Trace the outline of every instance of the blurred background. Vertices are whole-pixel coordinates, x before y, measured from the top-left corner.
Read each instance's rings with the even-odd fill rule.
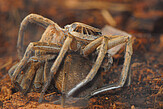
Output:
[[[15,62],[18,58],[17,55],[16,46],[19,27],[22,20],[29,14],[34,13],[41,15],[52,20],[58,24],[62,27],[66,25],[77,21],[102,29],[106,25],[110,25],[114,27],[132,34],[135,40],[133,46],[134,50],[132,66],[133,74],[133,81],[132,83],[133,87],[128,89],[119,95],[114,94],[111,98],[104,96],[96,99],[97,101],[96,106],[99,105],[99,107],[104,105],[113,107],[120,106],[120,108],[133,107],[131,108],[135,109],[135,107],[147,108],[162,107],[163,103],[161,98],[156,98],[157,95],[162,94],[162,86],[161,82],[163,79],[162,69],[163,63],[163,1],[161,0],[16,0],[0,0],[0,79],[4,80],[3,79],[4,75],[7,75],[8,70]],[[32,41],[38,41],[45,30],[41,27],[34,24],[30,24],[27,28],[25,35],[25,47]],[[121,61],[123,57],[120,52],[118,55],[114,56],[115,66],[120,64],[116,64]],[[4,104],[1,101],[0,99],[0,104]],[[142,91],[142,94],[137,93]],[[147,87],[144,89],[141,87]],[[2,86],[3,81],[0,85]],[[9,79],[6,80],[9,81]]]
[[[18,32],[20,23],[25,17],[31,13],[39,14],[52,20],[57,23],[62,27],[73,22],[77,21],[85,23],[101,29],[103,27],[108,24],[120,29],[128,32],[133,34],[134,33],[138,34],[139,32],[144,33],[150,37],[157,37],[156,33],[157,34],[161,34],[163,31],[163,13],[162,8],[163,4],[162,0],[149,0],[151,1],[145,0],[54,0],[21,0],[17,1],[11,0],[0,0],[0,39],[1,37],[0,44],[0,56],[14,55],[16,51],[16,45]],[[44,30],[40,27],[34,24],[30,24],[27,29],[26,36],[25,44],[27,45],[31,41],[37,41],[41,36]]]

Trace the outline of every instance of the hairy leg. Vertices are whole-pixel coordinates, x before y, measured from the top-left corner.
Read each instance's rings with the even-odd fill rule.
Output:
[[[48,46],[47,44],[40,42],[39,43],[35,42],[34,43],[30,43],[27,48],[23,58],[19,63],[16,68],[11,78],[11,80],[14,84],[16,81],[16,79],[18,75],[26,65],[31,56],[35,54],[33,53],[36,53],[36,55],[40,55],[41,56],[41,55],[52,54],[58,54],[60,50],[60,48],[53,46],[55,45],[50,45]],[[39,58],[41,59],[41,57]]]
[[[69,97],[69,96],[73,95],[73,93],[86,84],[93,79],[99,69],[104,58],[106,53],[107,53],[107,48],[108,38],[104,36],[102,41],[102,45],[101,46],[100,51],[96,60],[96,61],[93,66],[91,70],[88,74],[84,80],[83,80],[68,92],[67,96]]]
[[[31,14],[27,16],[26,16],[21,23],[18,35],[17,48],[19,59],[22,59],[23,57],[24,50],[23,49],[23,45],[24,33],[26,29],[28,24],[31,23],[35,23],[42,26],[42,27],[46,28],[50,25],[55,25],[59,26],[51,20],[39,15],[35,14]]]
[[[129,85],[131,80],[131,75],[129,70],[130,66],[131,56],[133,52],[132,49],[132,45],[131,38],[128,37],[127,36],[125,41],[123,41],[124,42],[126,42],[126,47],[125,58],[124,62],[123,67],[120,78],[118,82],[107,86],[105,87],[103,87],[92,92],[90,96],[92,96],[102,92],[118,88],[123,87],[126,82],[127,82],[129,83],[125,85]],[[121,42],[122,44],[122,39],[121,41],[117,38],[118,39],[113,41],[115,41],[115,43],[119,44],[117,42],[119,41],[120,44]],[[110,42],[110,44],[113,44],[114,46],[114,42]],[[129,81],[126,81],[127,80]]]
[[[36,75],[36,73],[40,65],[40,62],[36,62],[32,61],[31,63],[31,67],[28,73],[26,74],[25,75],[25,76],[22,80],[21,84],[20,85],[22,89],[23,90],[19,90],[25,95],[27,93],[30,88],[30,87],[35,75]]]
[[[44,85],[44,86],[39,99],[39,102],[42,102],[44,94],[45,94],[45,92],[50,84],[51,81],[53,77],[56,73],[65,55],[68,50],[68,48],[69,48],[73,38],[69,36],[68,36],[65,41],[59,53],[59,54],[51,68],[50,73],[46,82]]]

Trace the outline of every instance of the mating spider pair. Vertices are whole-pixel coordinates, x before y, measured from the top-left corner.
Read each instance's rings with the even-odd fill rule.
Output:
[[[70,97],[79,89],[85,85],[93,79],[97,73],[100,67],[103,63],[103,59],[106,57],[111,59],[111,55],[106,55],[108,52],[108,50],[120,44],[125,43],[126,47],[125,56],[123,67],[120,78],[118,82],[111,85],[108,85],[99,89],[93,91],[89,96],[92,96],[102,92],[118,88],[123,87],[126,82],[130,82],[130,75],[129,70],[132,52],[132,46],[131,37],[127,36],[123,36],[115,35],[116,36],[108,35],[102,35],[101,30],[85,24],[77,22],[73,23],[69,25],[66,25],[64,29],[59,26],[54,22],[48,19],[36,14],[30,14],[22,21],[19,32],[18,39],[18,45],[17,43],[19,59],[20,57],[21,61],[15,66],[13,71],[12,69],[12,74],[10,74],[12,83],[21,91],[24,93],[26,93],[30,86],[33,80],[36,87],[40,85],[39,80],[40,75],[43,75],[43,82],[44,80],[43,86],[39,100],[39,102],[42,102],[45,92],[49,86],[52,79],[55,75],[67,51],[73,51],[79,53],[81,56],[86,57],[90,55],[96,51],[97,57],[90,71],[85,78],[76,85],[66,93],[66,97]],[[28,46],[23,56],[23,43],[24,33],[28,23],[35,23],[40,25],[46,29],[41,38],[38,42],[31,42]],[[31,67],[28,73],[26,78],[17,80],[20,75],[24,76],[23,72],[22,72],[25,67],[29,66],[29,63]],[[38,71],[40,62],[44,62],[44,69]],[[55,59],[49,70],[47,68],[49,61]],[[103,66],[108,68],[108,64]],[[36,64],[31,64],[35,62],[39,62]],[[32,79],[35,75],[35,80]]]

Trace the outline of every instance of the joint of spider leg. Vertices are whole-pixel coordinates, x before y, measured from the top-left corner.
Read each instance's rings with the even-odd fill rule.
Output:
[[[70,33],[68,31],[67,37],[71,38],[75,37]]]
[[[104,35],[103,37],[108,40],[111,39],[109,37]]]
[[[126,52],[129,52],[127,53],[131,56],[133,53],[132,42],[130,37],[128,37],[126,44],[127,47],[128,45],[128,48]]]
[[[104,45],[108,42],[109,38],[107,36],[103,36],[103,37],[105,40],[103,41],[105,41]]]
[[[119,85],[121,87],[123,87],[125,83],[126,79],[123,78]]]

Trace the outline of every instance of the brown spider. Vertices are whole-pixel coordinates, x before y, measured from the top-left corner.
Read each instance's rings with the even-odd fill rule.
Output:
[[[92,96],[105,91],[123,87],[126,82],[126,80],[129,75],[129,70],[132,52],[132,46],[131,37],[127,36],[123,36],[115,35],[116,36],[108,35],[102,35],[101,30],[82,23],[76,22],[69,25],[66,25],[64,29],[59,26],[55,23],[49,19],[48,19],[36,14],[30,14],[22,21],[19,32],[18,39],[18,45],[17,43],[19,57],[21,60],[15,68],[15,69],[11,77],[11,79],[12,83],[20,89],[19,84],[18,86],[17,78],[18,76],[27,65],[30,62],[41,61],[45,61],[44,76],[45,80],[44,78],[45,83],[43,84],[43,88],[40,95],[39,102],[42,102],[45,92],[50,84],[51,81],[53,77],[56,73],[66,53],[66,52],[70,51],[79,52],[83,57],[87,57],[87,56],[92,54],[95,51],[97,51],[98,55],[95,62],[87,76],[70,90],[67,92],[66,97],[72,96],[76,91],[89,82],[94,78],[102,63],[105,56],[109,49],[110,49],[120,44],[125,43],[126,47],[125,58],[121,75],[120,79],[117,83],[103,87],[92,92],[89,96]],[[41,38],[40,41],[36,42],[31,42],[28,46],[23,57],[23,42],[24,32],[29,22],[38,24],[42,26],[46,29]],[[56,56],[56,58],[49,71],[48,73],[46,69],[49,60],[51,60],[55,58]],[[25,81],[27,83],[33,79],[29,79]],[[33,65],[37,66],[37,63]],[[34,75],[32,72],[30,75]],[[97,50],[95,49],[98,48]],[[109,57],[110,59],[110,54]]]

